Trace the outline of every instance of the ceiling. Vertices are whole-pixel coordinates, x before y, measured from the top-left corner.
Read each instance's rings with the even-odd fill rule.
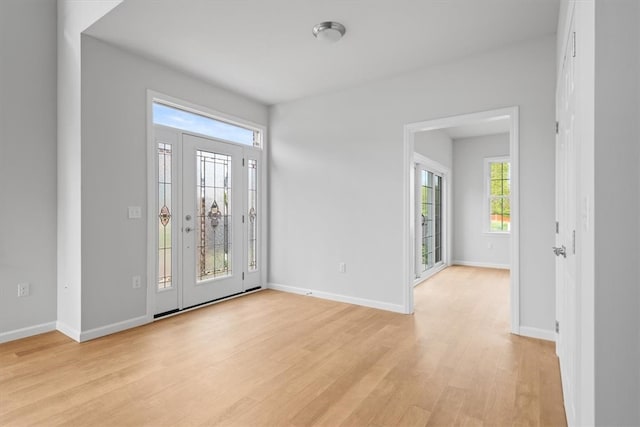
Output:
[[[121,4],[87,30],[89,35],[191,74],[214,84],[248,96],[266,104],[274,104],[367,82],[555,33],[560,0],[205,0],[125,0]],[[314,25],[325,20],[339,21],[348,29],[343,39],[334,44],[324,44],[314,38],[311,31]]]

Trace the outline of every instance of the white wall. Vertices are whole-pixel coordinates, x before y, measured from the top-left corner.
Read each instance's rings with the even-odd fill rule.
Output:
[[[414,134],[414,151],[450,169],[452,168],[453,163],[452,159],[453,155],[453,149],[452,140],[447,133],[441,130],[434,130],[430,131],[418,132]]]
[[[520,105],[521,219],[521,325],[551,331],[554,324],[554,258],[549,248],[553,246],[554,198],[553,174],[544,173],[554,162],[555,37],[546,37],[532,42],[468,58],[458,62],[413,72],[351,89],[274,106],[271,111],[270,240],[270,282],[387,303],[400,307],[403,302],[403,189],[403,126],[408,123],[516,105]],[[347,262],[347,274],[338,273],[337,264],[341,261]]]
[[[57,221],[57,328],[77,340],[81,329],[81,222],[81,60],[81,32],[118,5],[123,0],[58,0],[57,14],[58,18],[57,31],[58,67],[57,89],[58,93],[57,112],[57,161]]]
[[[640,283],[640,205],[638,195],[640,190],[639,163],[640,135],[639,122],[640,28],[640,4],[635,0],[595,0],[595,206],[594,219],[595,241],[595,420],[597,425],[640,425],[640,343],[639,339],[640,317],[639,293]]]
[[[487,220],[485,198],[485,157],[509,156],[509,133],[457,139],[453,142],[453,256],[453,262],[469,263],[508,268],[510,261],[510,238],[508,234],[497,234],[487,233],[483,222]]]
[[[147,88],[225,113],[265,125],[268,121],[268,110],[265,106],[238,95],[215,87],[87,36],[83,36],[82,41],[82,330],[86,331],[146,315],[146,289],[132,289],[132,275],[142,275],[142,282],[146,284],[146,247],[147,237],[146,220],[127,220],[127,206],[142,206],[145,219],[147,206],[146,134],[147,116]]]
[[[36,333],[34,326],[55,322],[56,318],[56,6],[55,0],[1,0],[0,5],[0,202],[0,317],[0,341],[21,337],[7,332],[27,328]],[[17,283],[30,282],[31,296],[17,299]]]

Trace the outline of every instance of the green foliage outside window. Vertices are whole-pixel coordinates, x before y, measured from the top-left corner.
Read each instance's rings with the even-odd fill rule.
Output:
[[[490,220],[490,231],[495,232],[506,232],[510,231],[510,217],[511,213],[510,198],[511,192],[510,183],[510,162],[490,162],[490,192],[489,196]]]

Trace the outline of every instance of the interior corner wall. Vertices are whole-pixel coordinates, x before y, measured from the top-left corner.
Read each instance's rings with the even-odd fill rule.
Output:
[[[484,222],[488,219],[485,201],[485,157],[509,156],[509,133],[457,139],[453,140],[453,248],[453,262],[502,267],[508,267],[510,262],[510,234],[488,234]]]
[[[403,257],[403,128],[405,124],[437,118],[514,106],[520,106],[520,317],[522,326],[553,331],[555,315],[554,257],[550,248],[554,242],[554,176],[547,172],[555,157],[554,112],[555,86],[555,36],[549,36],[512,47],[370,83],[358,87],[272,106],[270,123],[270,264],[269,281],[273,283],[399,306],[403,304],[405,261]],[[346,262],[346,273],[338,273],[338,262]]]
[[[418,132],[414,134],[414,151],[434,161],[451,170],[453,163],[453,149],[452,140],[447,133],[441,130],[432,130],[430,131]]]
[[[81,156],[81,33],[100,18],[122,2],[122,0],[57,0],[57,51],[58,55],[57,68],[57,167],[57,329],[79,341],[81,328],[81,300],[82,286],[81,279]]]
[[[640,257],[639,185],[640,131],[639,127],[640,55],[640,3],[635,0],[595,0],[595,209],[594,214],[595,250],[595,425],[640,425],[640,330],[640,272],[638,268]]]
[[[39,325],[50,324],[56,321],[56,0],[1,0],[0,6],[0,206],[0,341],[22,337],[10,333],[21,330],[27,335]],[[29,297],[17,298],[18,283],[30,283]]]
[[[266,126],[268,122],[268,109],[265,105],[198,80],[178,71],[148,60],[88,36],[82,36],[82,328],[83,332],[127,321],[147,315],[146,287],[132,289],[132,276],[139,275],[146,284],[147,260],[147,209],[156,209],[147,205],[147,93],[148,89]],[[127,218],[127,206],[142,206],[142,219],[132,220]]]

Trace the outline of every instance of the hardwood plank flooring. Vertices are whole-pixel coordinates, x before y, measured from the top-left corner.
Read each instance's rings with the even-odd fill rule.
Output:
[[[78,345],[57,331],[0,345],[0,426],[45,425],[93,426],[260,425],[326,426],[447,425],[493,426],[510,425],[566,425],[558,365],[552,343],[509,334],[508,275],[507,271],[452,266],[415,288],[416,313],[411,316],[268,290],[166,319],[144,326]]]

